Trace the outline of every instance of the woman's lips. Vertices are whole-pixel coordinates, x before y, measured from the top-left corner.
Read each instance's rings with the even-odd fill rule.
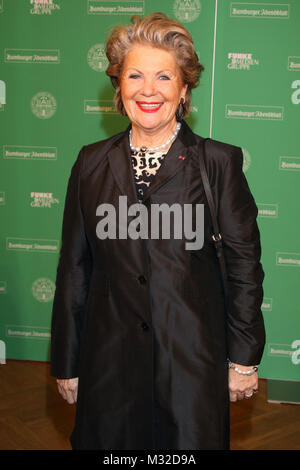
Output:
[[[136,103],[140,110],[147,113],[152,113],[156,112],[160,109],[163,104],[164,103],[154,102],[145,102],[137,101]]]

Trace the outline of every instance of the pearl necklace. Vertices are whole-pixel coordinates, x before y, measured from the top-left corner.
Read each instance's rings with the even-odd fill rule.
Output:
[[[179,122],[178,121],[175,132],[172,135],[163,145],[156,147],[150,148],[144,147],[146,146],[138,147],[134,147],[132,144],[132,130],[130,130],[129,135],[129,139],[130,147],[133,151],[140,152],[140,151],[145,152],[157,152],[167,147],[170,143],[174,141],[178,134],[181,127],[181,123]]]

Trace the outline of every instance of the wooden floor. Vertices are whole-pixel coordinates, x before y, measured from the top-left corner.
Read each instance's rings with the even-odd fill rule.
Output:
[[[70,449],[69,436],[72,430],[75,412],[75,405],[70,405],[61,398],[57,391],[55,379],[49,376],[49,363],[8,360],[5,365],[0,365],[0,450],[65,450]],[[276,404],[267,403],[266,380],[260,380],[260,391],[250,400],[245,400],[231,404],[231,450],[300,450],[300,405]]]

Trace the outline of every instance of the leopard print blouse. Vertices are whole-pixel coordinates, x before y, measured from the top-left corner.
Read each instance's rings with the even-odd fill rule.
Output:
[[[160,167],[163,160],[166,154],[162,152],[147,152],[131,150],[131,160],[133,168],[136,183],[137,195],[139,202],[142,202],[143,195],[147,188],[150,184],[154,176]]]

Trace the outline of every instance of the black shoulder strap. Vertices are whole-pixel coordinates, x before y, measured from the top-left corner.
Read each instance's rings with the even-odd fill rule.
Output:
[[[216,249],[217,256],[219,261],[224,291],[226,303],[228,299],[228,291],[227,278],[226,265],[223,251],[223,247],[222,236],[219,229],[218,221],[215,208],[215,205],[206,169],[205,162],[205,142],[209,139],[204,139],[202,145],[202,150],[199,155],[199,163],[201,176],[211,216],[213,228],[212,238],[214,242]]]

